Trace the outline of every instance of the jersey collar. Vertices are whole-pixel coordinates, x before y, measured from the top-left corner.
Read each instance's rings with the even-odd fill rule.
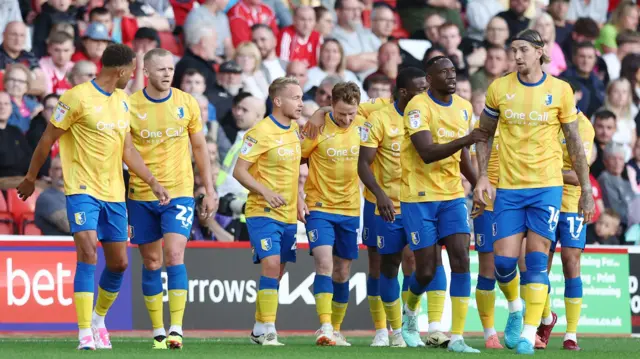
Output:
[[[401,112],[399,108],[398,107],[398,101],[395,101],[393,104],[395,109],[400,116],[404,116],[404,114],[402,110]]]
[[[453,101],[453,96],[451,96],[450,100],[447,102],[443,102],[439,100],[433,96],[430,90],[428,90],[427,93],[428,95],[431,99],[433,101],[437,104],[444,107],[450,107]]]
[[[95,81],[95,79],[94,78],[91,82],[95,89],[101,93],[102,94],[106,96],[111,96],[111,93],[108,92],[102,89]]]
[[[532,83],[528,83],[523,81],[520,76],[519,71],[517,74],[518,81],[523,85],[529,87],[533,87],[538,86],[544,82],[546,80],[547,76],[546,72],[543,72],[543,76],[542,77],[538,82]]]
[[[143,95],[144,93],[145,98],[151,102],[156,103],[161,103],[166,101],[170,99],[172,95],[172,88],[170,88],[170,92],[169,93],[165,98],[159,99],[155,99],[150,97],[146,91],[146,86],[143,90]]]

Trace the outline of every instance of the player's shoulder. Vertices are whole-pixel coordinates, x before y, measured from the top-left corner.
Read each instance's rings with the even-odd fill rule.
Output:
[[[405,116],[409,111],[416,110],[420,110],[428,108],[429,104],[429,102],[431,102],[430,98],[426,92],[417,95],[412,98],[408,103],[405,110]]]
[[[138,104],[145,100],[146,97],[142,88],[141,90],[139,90],[130,95],[129,96],[129,102],[132,104]]]
[[[547,79],[545,84],[547,88],[551,91],[555,91],[557,93],[561,94],[567,91],[572,92],[571,86],[567,81],[545,73],[548,78]]]
[[[390,98],[373,98],[361,103],[358,107],[358,115],[366,117],[370,115],[373,112],[379,109],[392,102]]]

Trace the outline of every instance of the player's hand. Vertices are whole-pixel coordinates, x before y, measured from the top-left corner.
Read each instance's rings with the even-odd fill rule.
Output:
[[[215,215],[217,211],[219,203],[218,195],[214,191],[212,195],[205,195],[202,201],[200,210],[199,215],[203,220],[211,217]]]
[[[385,195],[380,198],[376,198],[377,207],[380,215],[384,220],[386,222],[393,222],[395,219],[395,207],[392,200],[387,196]]]
[[[489,200],[494,201],[495,197],[496,190],[491,184],[487,176],[481,176],[478,180],[475,187],[473,196],[473,200],[474,206],[483,206],[482,210],[484,210]]]
[[[297,208],[297,216],[298,220],[305,224],[306,224],[306,215],[310,214],[308,207],[303,199],[299,199],[298,201]]]
[[[287,204],[285,200],[281,195],[270,190],[266,190],[263,194],[263,196],[272,208],[278,208]]]
[[[170,196],[168,192],[158,181],[154,179],[152,185],[150,186],[154,194],[158,199],[160,203],[158,204],[163,205],[167,205],[170,201]]]
[[[23,180],[16,188],[18,192],[19,198],[25,201],[32,195],[35,189],[35,181],[30,180],[25,177]]]
[[[469,145],[474,144],[478,142],[486,142],[488,139],[488,135],[486,131],[480,128],[474,128],[471,133],[467,136],[469,140]]]
[[[590,223],[595,213],[595,202],[592,195],[592,191],[589,187],[589,189],[582,189],[581,195],[579,201],[578,209],[578,213],[582,215],[584,218],[585,223]]]
[[[302,134],[305,138],[314,139],[323,131],[325,124],[325,114],[331,111],[333,109],[329,106],[326,106],[319,109],[310,117],[308,121],[303,128]]]

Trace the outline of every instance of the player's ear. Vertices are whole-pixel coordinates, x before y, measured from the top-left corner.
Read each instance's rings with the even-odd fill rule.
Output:
[[[280,107],[282,104],[282,102],[279,96],[275,96],[273,100],[274,105],[278,107]]]

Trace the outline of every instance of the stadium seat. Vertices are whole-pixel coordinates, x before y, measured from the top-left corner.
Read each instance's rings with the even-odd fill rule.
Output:
[[[40,193],[40,191],[37,187],[32,195],[32,196],[27,199],[27,201],[22,201],[18,195],[17,190],[13,189],[7,190],[7,204],[8,210],[13,216],[13,220],[17,225],[19,232],[22,232],[23,226],[23,220],[30,215],[32,216],[35,211],[35,207],[37,198]]]
[[[12,214],[8,210],[7,204],[5,200],[4,195],[0,191],[0,235],[10,235],[14,233],[14,222]]]
[[[19,229],[19,234],[30,235],[38,235],[36,236],[42,235],[42,231],[36,226],[34,219],[34,213],[25,213],[23,216],[21,226]]]
[[[158,32],[160,39],[162,48],[167,50],[177,56],[183,56],[184,52],[184,49],[181,42],[172,32]]]

